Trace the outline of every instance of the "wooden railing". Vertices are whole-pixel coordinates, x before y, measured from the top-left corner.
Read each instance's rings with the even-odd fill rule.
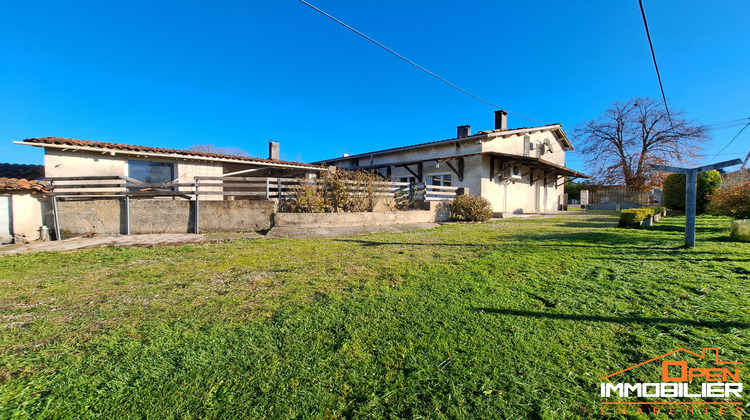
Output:
[[[195,221],[195,232],[199,231],[198,220],[199,200],[265,200],[276,199],[280,202],[294,197],[298,187],[303,183],[315,182],[311,180],[264,177],[233,177],[207,176],[197,177],[191,182],[145,183],[125,176],[83,176],[79,177],[51,177],[46,179],[50,187],[56,233],[56,237],[60,238],[57,200],[77,200],[120,199],[124,201],[126,218],[126,235],[130,232],[129,224],[130,198],[179,198],[194,201]],[[353,194],[372,195],[379,197],[392,197],[396,202],[441,201],[451,200],[460,188],[429,185],[422,183],[390,182],[384,181],[373,184],[362,184],[355,181],[343,181],[350,186],[349,192]]]

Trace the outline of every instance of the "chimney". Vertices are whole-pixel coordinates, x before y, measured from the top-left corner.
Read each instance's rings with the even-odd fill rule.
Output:
[[[280,158],[280,149],[279,142],[273,141],[274,140],[269,140],[269,159],[274,160],[279,160]]]
[[[503,110],[497,110],[499,111],[495,111],[495,130],[507,130],[507,112]]]
[[[471,136],[471,127],[470,125],[466,125],[464,126],[458,126],[457,129],[457,138],[460,138],[467,137]]]

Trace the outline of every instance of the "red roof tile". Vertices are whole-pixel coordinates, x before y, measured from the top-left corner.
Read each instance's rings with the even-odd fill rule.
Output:
[[[0,192],[8,192],[25,191],[43,193],[48,193],[49,189],[45,183],[40,181],[31,181],[24,179],[0,177]]]
[[[185,156],[213,158],[262,163],[271,163],[294,166],[315,168],[320,169],[320,166],[306,163],[238,156],[193,151],[187,150],[160,148],[105,142],[90,141],[77,139],[53,137],[45,137],[41,138],[32,138],[22,140],[26,143],[37,145],[66,145],[76,147],[84,147],[133,152],[141,152],[171,154]]]

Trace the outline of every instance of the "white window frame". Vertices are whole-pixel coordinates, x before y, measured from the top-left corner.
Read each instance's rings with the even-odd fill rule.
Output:
[[[417,181],[415,176],[394,176],[395,180],[394,182],[407,182],[411,184],[414,183],[418,182]],[[406,181],[401,181],[401,179],[406,179]]]
[[[455,186],[453,184],[453,174],[450,172],[438,172],[436,173],[431,173],[427,174],[428,185],[433,185],[444,186],[446,176],[450,177],[451,186]],[[434,177],[439,175],[440,179],[440,184],[433,184],[433,177]]]

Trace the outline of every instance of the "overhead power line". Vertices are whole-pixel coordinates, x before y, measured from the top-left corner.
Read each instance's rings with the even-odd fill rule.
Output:
[[[714,156],[709,163],[713,161],[719,154],[732,144],[733,141],[749,126],[750,126],[750,122],[748,122],[727,144],[726,146],[725,146],[715,155]]]
[[[750,121],[750,117],[746,118],[735,120],[718,123],[710,124],[705,126],[710,130],[717,130],[730,128],[742,126],[746,124],[746,123]]]
[[[349,25],[317,7],[304,0],[297,0],[355,33],[406,62],[441,81],[467,95],[471,97],[498,109],[503,109],[503,108],[478,96],[473,94],[418,64],[365,34]],[[547,123],[538,119],[518,113],[505,109],[508,112],[521,117],[547,124]]]
[[[671,115],[668,106],[659,70],[650,33],[647,22],[644,8],[642,0],[639,0],[639,3],[642,16],[646,33],[652,56],[654,65],[656,71],[658,82],[660,87],[661,93],[668,118],[670,122],[670,127],[671,125],[673,129],[673,125]]]

